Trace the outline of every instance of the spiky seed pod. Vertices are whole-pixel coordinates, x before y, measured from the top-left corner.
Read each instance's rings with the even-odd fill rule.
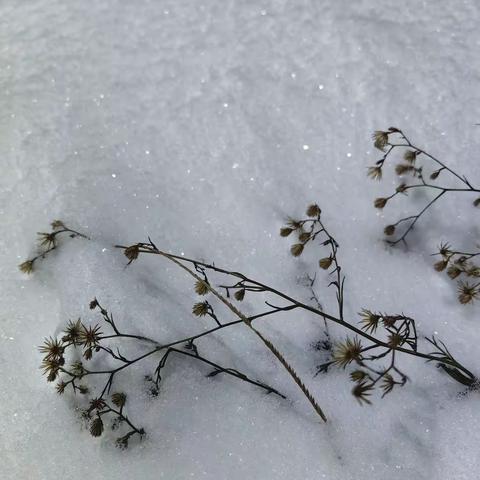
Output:
[[[431,174],[429,178],[432,180],[433,180],[437,179],[441,171],[441,169],[437,170],[432,173]]]
[[[98,437],[102,435],[104,427],[103,422],[101,418],[97,416],[91,423],[90,426],[90,434],[94,437]]]
[[[373,390],[373,388],[372,384],[368,384],[365,380],[364,382],[360,382],[352,389],[352,393],[359,403],[362,404],[362,403],[371,404],[371,402],[368,398]]]
[[[128,247],[124,250],[124,254],[127,258],[129,260],[129,264],[138,258],[139,254],[139,246],[137,245],[133,245]]]
[[[356,370],[350,373],[350,377],[351,381],[356,382],[360,382],[367,378],[368,376],[368,374],[364,371],[360,370]]]
[[[245,289],[238,289],[234,294],[235,299],[238,301],[243,301],[243,300],[245,296]]]
[[[417,152],[415,151],[410,150],[406,150],[403,156],[404,160],[409,163],[412,164],[414,164],[416,160],[417,154]]]
[[[387,236],[392,236],[395,232],[395,225],[387,225],[384,229],[384,234]]]
[[[360,324],[361,323],[363,324],[361,328],[367,332],[374,333],[378,328],[381,317],[380,315],[374,313],[367,309],[363,309],[359,314],[361,318]]]
[[[87,348],[92,348],[96,347],[99,343],[101,338],[102,333],[100,327],[97,323],[95,326],[89,326],[87,327],[83,325],[82,326],[79,337],[79,342]]]
[[[480,206],[480,197],[476,199],[475,199],[473,203],[474,206],[476,207]]]
[[[117,392],[113,394],[112,393],[111,400],[112,398],[112,403],[119,408],[123,408],[126,402],[126,394],[122,392]]]
[[[192,309],[192,313],[197,316],[201,317],[207,315],[207,314],[209,310],[209,303],[205,301],[206,302],[199,302],[195,304],[194,305]]]
[[[300,242],[304,243],[305,244],[310,238],[310,233],[304,231],[299,234],[299,238]]]
[[[479,293],[475,286],[470,284],[466,282],[460,282],[458,288],[458,299],[461,304],[467,304],[473,302],[477,297]]]
[[[316,204],[311,204],[313,205],[309,205],[306,211],[306,215],[309,217],[317,217],[321,214],[321,210],[319,206]]]
[[[74,322],[70,320],[64,332],[66,335],[62,337],[62,341],[66,343],[72,342],[75,345],[80,344],[80,335],[84,327],[80,319]]]
[[[458,266],[452,265],[447,269],[447,274],[452,280],[457,278],[462,272],[462,270],[457,267]]]
[[[195,291],[197,294],[202,296],[207,294],[209,292],[209,288],[208,283],[202,280],[198,280],[195,284]]]
[[[62,342],[57,339],[51,337],[44,340],[44,344],[38,348],[41,353],[45,355],[45,360],[59,360],[63,355],[65,349]]]
[[[404,193],[407,189],[407,185],[406,183],[402,183],[398,185],[396,189],[396,192],[400,193]]]
[[[380,166],[371,166],[373,167],[368,167],[367,176],[374,180],[376,180],[380,181],[382,178],[382,167]]]
[[[404,174],[412,171],[415,170],[415,167],[411,165],[405,164],[397,164],[395,168],[395,170],[396,174],[400,176]]]
[[[290,250],[291,254],[295,257],[297,257],[301,255],[304,249],[304,245],[299,243],[300,244],[295,244],[291,246]]]
[[[375,148],[385,152],[385,148],[388,143],[388,132],[382,131],[375,131],[372,136],[374,143]]]
[[[18,266],[19,270],[24,273],[29,274],[33,272],[34,261],[30,260],[26,260],[28,261],[25,261]]]
[[[52,229],[56,230],[57,229],[62,229],[66,228],[65,224],[60,220],[54,220],[51,224]]]
[[[284,227],[280,229],[280,236],[284,237],[288,237],[294,230],[294,229],[288,227]]]
[[[361,360],[361,353],[362,347],[361,343],[357,338],[351,339],[347,337],[344,343],[338,344],[334,350],[332,357],[334,362],[339,366],[344,368],[353,361],[357,361]]]
[[[434,264],[434,269],[439,272],[443,271],[448,265],[448,261],[446,260],[440,260]]]
[[[374,207],[378,209],[383,209],[387,203],[389,199],[388,198],[384,198],[381,197],[377,198],[376,198],[374,202]]]
[[[319,265],[322,269],[326,270],[331,266],[333,259],[330,255],[329,257],[325,257],[319,260]]]

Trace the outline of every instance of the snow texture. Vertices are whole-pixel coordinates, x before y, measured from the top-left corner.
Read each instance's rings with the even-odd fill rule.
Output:
[[[289,396],[286,401],[225,375],[207,379],[208,368],[183,358],[172,359],[158,397],[151,400],[142,387],[142,375],[154,369],[154,359],[117,380],[129,393],[129,415],[148,430],[148,437],[124,452],[114,448],[111,434],[94,440],[78,421],[71,396],[59,397],[41,375],[38,347],[44,337],[59,332],[69,319],[96,320],[87,303],[96,295],[126,330],[168,340],[180,334],[205,329],[209,322],[190,315],[196,296],[186,274],[159,257],[142,258],[125,270],[125,257],[112,245],[153,239],[165,249],[246,273],[306,301],[309,292],[297,282],[303,272],[314,273],[319,250],[295,260],[288,252],[290,242],[277,235],[287,215],[301,215],[307,203],[318,202],[341,247],[339,255],[346,275],[346,317],[355,322],[361,307],[413,316],[422,335],[436,333],[465,364],[480,374],[478,305],[461,307],[456,300],[454,283],[433,271],[431,254],[441,240],[472,249],[479,235],[470,198],[445,201],[427,215],[413,235],[409,252],[384,247],[381,230],[396,215],[413,213],[425,197],[413,196],[380,213],[372,208],[373,198],[393,190],[393,175],[378,185],[365,177],[366,167],[379,158],[370,138],[373,130],[396,126],[478,184],[480,121],[479,3],[475,0],[293,1],[78,1],[3,0],[0,5],[0,454],[2,479],[274,479],[470,479],[478,479],[480,436],[478,393],[459,397],[460,387],[437,369],[412,357],[400,360],[411,381],[371,407],[361,407],[351,395],[347,372],[339,370],[313,377],[322,355],[310,346],[322,336],[322,324],[307,314],[286,313],[258,324],[264,334],[279,346],[315,395],[330,420],[323,425],[280,365],[249,330],[240,325],[198,344],[210,358],[272,384]],[[29,277],[20,273],[16,266],[34,251],[35,234],[58,217],[93,238],[68,240]],[[328,310],[335,311],[334,292],[326,289],[328,278],[319,273],[317,292]],[[253,312],[254,302],[247,298],[242,308]],[[333,328],[334,338],[341,339],[345,332]]]

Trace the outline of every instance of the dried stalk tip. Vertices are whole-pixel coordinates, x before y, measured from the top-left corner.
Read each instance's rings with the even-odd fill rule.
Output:
[[[206,302],[201,302],[194,304],[193,309],[192,307],[192,312],[195,316],[199,316],[199,317],[207,315],[209,307],[209,303],[205,301]]]
[[[100,417],[96,417],[91,423],[90,428],[90,434],[95,437],[98,437],[102,435],[104,427],[103,422]]]
[[[139,254],[139,246],[137,245],[133,245],[128,247],[124,250],[124,254],[129,260],[129,264],[131,263],[138,258]]]
[[[374,143],[375,148],[380,149],[378,150],[384,151],[388,143],[388,132],[380,131],[375,131],[372,136]]]
[[[395,225],[387,225],[384,229],[384,234],[387,236],[392,236],[395,232]]]
[[[408,150],[404,153],[403,157],[405,161],[411,164],[414,164],[416,160],[417,154],[417,152],[416,151]]]
[[[380,181],[382,178],[382,170],[381,166],[371,166],[373,167],[368,167],[367,176],[374,180],[376,180]]]
[[[207,294],[209,292],[209,288],[208,284],[205,281],[199,280],[195,283],[195,291],[197,294],[202,296]]]
[[[301,255],[304,249],[304,245],[302,244],[296,244],[292,245],[290,250],[291,254],[295,257],[297,257]]]
[[[33,272],[33,269],[34,263],[32,260],[28,260],[22,263],[18,266],[20,271],[24,273],[29,274]]]
[[[388,198],[384,198],[380,197],[374,200],[374,207],[378,209],[383,209],[387,203],[389,199]]]
[[[327,270],[331,265],[333,260],[331,256],[327,257],[326,257],[319,260],[319,265],[321,269]]]
[[[245,289],[238,289],[234,294],[235,299],[238,301],[243,301],[243,300],[245,296]]]
[[[406,183],[402,183],[396,188],[396,192],[399,193],[404,193],[407,189],[407,185]]]
[[[288,227],[284,227],[280,229],[280,236],[284,237],[288,237],[294,230],[294,229]]]
[[[446,260],[442,260],[437,262],[434,264],[434,269],[439,272],[443,271],[448,265],[448,261]]]
[[[117,392],[113,394],[112,393],[111,399],[113,404],[119,408],[123,408],[126,402],[126,395],[125,393]]]
[[[319,206],[317,204],[313,204],[307,207],[306,214],[308,217],[317,217],[321,214],[321,210]]]

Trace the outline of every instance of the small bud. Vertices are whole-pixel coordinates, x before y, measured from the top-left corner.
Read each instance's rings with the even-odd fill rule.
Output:
[[[111,400],[112,398],[112,403],[119,408],[121,408],[125,405],[126,401],[126,395],[125,393],[117,392],[113,394],[112,393]]]
[[[480,197],[476,199],[473,203],[474,206],[476,207],[480,206]]]
[[[384,229],[384,233],[386,236],[390,236],[394,234],[395,232],[395,225],[387,225]]]
[[[441,171],[441,169],[435,171],[430,175],[430,179],[433,180],[437,179]]]
[[[309,217],[317,217],[321,214],[321,210],[319,206],[317,204],[313,204],[309,206],[306,211],[306,215]]]
[[[92,436],[97,437],[101,436],[102,435],[104,426],[103,427],[103,422],[100,417],[96,417],[91,423],[90,428],[90,432]]]
[[[84,351],[83,356],[85,359],[86,360],[90,360],[92,357],[92,349],[90,348],[88,348]]]
[[[129,264],[131,263],[138,258],[139,252],[139,246],[137,245],[133,245],[128,247],[124,250],[124,254],[129,260]]]
[[[440,260],[434,264],[434,269],[439,272],[443,271],[448,265],[448,261],[446,260]]]
[[[322,269],[326,270],[331,266],[333,259],[330,255],[329,257],[326,257],[319,260],[319,265]]]
[[[242,288],[242,289],[237,290],[234,294],[235,299],[238,301],[243,301],[245,294],[245,289]]]
[[[96,298],[94,299],[90,302],[89,307],[92,311],[94,309],[98,306],[98,302]]]
[[[284,227],[280,229],[280,236],[284,237],[288,237],[294,230],[292,228],[286,227]]]
[[[201,317],[207,315],[207,314],[209,310],[209,303],[205,301],[206,302],[200,302],[195,304],[192,309],[192,313],[197,316]]]
[[[387,203],[389,199],[388,198],[384,198],[381,197],[377,198],[376,198],[374,202],[374,207],[378,209],[383,209]]]
[[[304,247],[304,245],[302,244],[294,244],[293,246],[292,244],[290,251],[293,256],[296,257],[300,256],[302,254]]]
[[[209,292],[209,288],[207,282],[200,280],[198,280],[195,284],[195,292],[199,295],[205,295]]]

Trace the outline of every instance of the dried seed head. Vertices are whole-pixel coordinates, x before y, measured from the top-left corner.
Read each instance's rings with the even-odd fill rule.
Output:
[[[383,209],[387,203],[389,199],[388,198],[384,198],[381,197],[377,198],[376,198],[374,202],[374,207],[378,209]]]
[[[99,305],[97,300],[95,297],[89,304],[89,308],[92,310],[96,308]]]
[[[480,267],[479,267],[475,265],[471,265],[465,273],[468,275],[466,276],[475,277],[480,277]]]
[[[22,263],[18,266],[21,272],[28,274],[32,273],[33,271],[34,261],[30,260],[28,260]]]
[[[388,132],[382,131],[375,131],[372,136],[374,143],[375,148],[380,149],[378,150],[384,151],[386,146],[388,143]]]
[[[90,434],[95,437],[98,437],[102,435],[104,427],[103,422],[100,417],[97,416],[91,423],[90,428]]]
[[[202,296],[207,294],[209,291],[209,287],[206,281],[200,280],[198,280],[195,284],[195,291],[197,294]]]
[[[364,381],[365,382],[360,382],[352,389],[352,393],[359,403],[362,404],[362,403],[371,404],[371,402],[368,398],[373,390],[373,386]]]
[[[300,244],[295,244],[291,246],[290,250],[291,254],[295,257],[297,257],[301,255],[304,249],[304,245],[299,243]]]
[[[388,342],[387,342],[392,349],[394,349],[400,346],[404,343],[404,337],[397,333],[393,333],[388,336]]]
[[[101,398],[95,398],[90,401],[89,412],[91,412],[95,410],[102,410],[106,405],[105,401]]]
[[[373,167],[368,167],[367,176],[374,180],[379,180],[379,182],[382,178],[382,167],[380,166],[371,166]]]
[[[362,347],[361,343],[357,338],[351,339],[347,337],[344,343],[338,344],[334,350],[333,355],[332,355],[334,363],[344,368],[353,361],[357,361],[361,360],[361,353]]]
[[[56,390],[59,395],[62,395],[64,392],[67,385],[68,384],[63,381],[59,381],[56,386]]]
[[[89,326],[87,327],[83,325],[80,331],[79,338],[79,342],[87,348],[93,348],[97,346],[100,342],[102,333],[100,329],[101,328],[98,324],[94,326]]]
[[[124,254],[129,260],[129,264],[131,263],[138,258],[139,254],[139,245],[133,245],[128,247],[124,250]]]
[[[457,267],[458,266],[452,265],[447,269],[447,274],[452,280],[458,277],[462,272],[462,270]]]
[[[405,164],[397,164],[395,168],[395,170],[396,174],[400,176],[404,174],[412,171],[415,170],[415,167],[411,165]]]
[[[62,342],[57,339],[51,337],[47,339],[46,338],[43,345],[38,348],[40,352],[45,355],[45,360],[59,360],[63,355],[65,349]]]
[[[382,381],[381,386],[380,386],[384,393],[383,393],[382,397],[386,395],[392,391],[396,383],[393,377],[389,374],[385,374],[382,379]]]
[[[367,378],[368,376],[368,374],[364,371],[360,370],[356,370],[350,373],[350,379],[354,382],[360,382]]]
[[[306,243],[310,238],[310,233],[303,231],[299,233],[299,239],[302,243]]]
[[[412,164],[414,164],[416,160],[417,154],[417,152],[415,151],[410,150],[406,150],[403,156],[404,160],[409,163]]]
[[[66,335],[62,337],[62,341],[67,343],[71,342],[76,345],[76,344],[80,344],[80,336],[81,332],[84,327],[79,318],[76,322],[70,320],[64,332]]]
[[[123,408],[126,402],[126,394],[121,392],[117,392],[113,394],[112,393],[111,400],[112,398],[112,403],[119,408]]]
[[[50,359],[43,359],[41,367],[43,370],[43,374],[47,376],[47,381],[50,382],[54,381],[57,377],[59,370],[63,364],[62,360],[55,358]]]
[[[245,289],[242,288],[242,289],[237,290],[234,294],[235,299],[238,301],[243,301],[245,294]]]
[[[319,260],[319,265],[322,269],[326,270],[331,266],[333,259],[330,255],[329,257],[325,257]]]
[[[473,302],[477,297],[480,292],[478,290],[475,286],[470,284],[466,282],[460,282],[458,289],[458,299],[461,304],[467,304]]]
[[[71,373],[76,376],[80,378],[86,373],[86,372],[81,361],[76,361],[78,362],[74,362],[71,366]]]
[[[448,261],[446,260],[440,260],[434,264],[434,269],[439,272],[443,271],[448,265]]]
[[[317,204],[313,204],[307,207],[306,214],[308,217],[317,217],[321,214],[321,210],[319,206]]]
[[[359,314],[362,318],[360,322],[363,324],[361,328],[368,332],[373,333],[377,330],[381,316],[370,311],[371,310],[363,309]]]
[[[39,242],[40,242],[40,246],[44,247],[48,249],[53,248],[56,244],[56,235],[54,232],[48,233],[42,232],[37,233],[40,237]]]
[[[284,237],[288,237],[294,230],[294,229],[288,227],[284,227],[280,229],[280,236]]]
[[[192,312],[193,314],[200,317],[203,316],[207,315],[207,314],[209,310],[209,304],[206,300],[205,302],[200,302],[193,305]]]
[[[384,233],[386,236],[390,236],[394,234],[395,232],[395,225],[387,225],[384,229]]]

